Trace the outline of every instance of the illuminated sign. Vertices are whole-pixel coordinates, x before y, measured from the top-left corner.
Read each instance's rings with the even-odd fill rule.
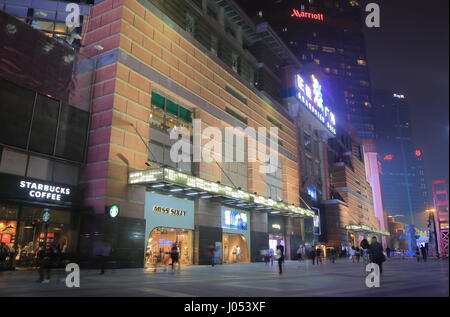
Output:
[[[107,207],[107,215],[112,218],[116,218],[119,214],[120,213],[120,209],[118,205],[112,205]]]
[[[29,197],[34,198],[38,198],[55,201],[61,201],[63,196],[67,196],[70,195],[70,188],[67,188],[58,186],[54,186],[41,183],[34,182],[28,181],[20,181],[19,186],[20,188],[28,190]]]
[[[247,214],[242,212],[229,210],[225,210],[224,213],[224,223],[223,227],[226,228],[230,229],[243,230],[247,230],[248,222],[247,218]]]
[[[278,224],[272,224],[272,228],[274,229],[281,230],[281,226]]]
[[[320,216],[320,209],[315,207],[312,207],[312,208],[315,212],[315,214],[313,218],[314,235],[319,236],[323,233],[321,233]]]
[[[311,13],[303,11],[297,10],[298,9],[293,9],[293,13],[292,11],[291,17],[302,18],[311,19],[320,21],[324,21],[324,15],[322,14]]]
[[[346,230],[363,231],[371,232],[373,233],[377,233],[383,235],[389,236],[390,234],[391,233],[387,232],[370,227],[366,225],[350,225],[345,227]]]
[[[390,161],[393,160],[394,156],[395,155],[390,154],[389,155],[385,155],[383,159],[386,161]]]
[[[330,110],[324,103],[321,84],[315,76],[311,74],[311,85],[307,83],[301,75],[297,74],[296,77],[297,98],[300,101],[305,105],[312,114],[324,124],[331,133],[336,134],[336,119],[334,114]]]
[[[163,207],[155,205],[153,207],[153,212],[156,213],[166,214],[176,216],[186,216],[186,211],[173,208]]]
[[[129,175],[129,184],[138,184],[145,185],[151,183],[155,184],[152,188],[157,188],[159,182],[169,181],[170,183],[188,187],[193,189],[205,191],[209,194],[225,196],[262,205],[293,214],[308,216],[313,217],[315,213],[311,210],[283,202],[264,197],[256,194],[252,194],[229,186],[206,180],[168,168],[159,168],[141,171],[131,172]]]
[[[46,209],[42,216],[43,223],[44,222],[48,222],[50,219],[51,215],[49,211],[47,210]]]
[[[399,94],[394,93],[393,96],[395,98],[401,99],[405,99],[405,95]]]
[[[417,150],[416,149],[415,154],[417,157],[421,157],[422,155],[422,151],[421,150]]]

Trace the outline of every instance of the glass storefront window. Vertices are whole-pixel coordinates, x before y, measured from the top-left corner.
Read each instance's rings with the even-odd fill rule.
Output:
[[[13,242],[17,252],[16,261],[16,266],[33,266],[36,254],[40,247],[49,246],[59,250],[63,255],[75,252],[76,250],[77,236],[75,230],[71,225],[71,211],[45,209],[40,207],[34,207],[22,206],[20,212],[19,221],[17,222],[16,237],[16,241]],[[45,211],[50,212],[50,218],[47,224],[42,222],[42,216]]]
[[[193,231],[191,230],[168,228],[155,228],[150,234],[147,244],[145,262],[146,266],[151,266],[159,263],[170,264],[170,252],[174,243],[176,243],[179,251],[180,261],[181,265],[191,265],[193,262]]]
[[[13,220],[17,219],[18,213],[18,207],[16,206],[4,205],[0,205],[0,220]]]
[[[243,234],[239,234],[223,233],[223,264],[232,263],[249,263],[247,243],[246,239]]]

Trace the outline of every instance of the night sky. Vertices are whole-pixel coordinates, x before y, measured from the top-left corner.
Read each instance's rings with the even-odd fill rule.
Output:
[[[448,22],[449,0],[374,0],[380,5],[381,15],[381,27],[377,29],[366,29],[367,52],[373,88],[392,89],[397,90],[407,95],[411,109],[413,136],[417,147],[423,149],[428,179],[448,179],[449,171],[448,167],[449,161],[449,90],[449,65]]]
[[[423,151],[427,176],[430,187],[432,179],[449,179],[449,164],[449,95],[448,90],[449,82],[448,73],[449,65],[448,22],[449,0],[361,0],[363,11],[366,3],[373,2],[379,4],[381,13],[381,28],[365,28],[367,52],[370,74],[373,88],[395,90],[403,94],[407,95],[411,110],[413,135],[416,146]],[[252,11],[261,8],[263,3],[272,5],[275,11],[285,7],[292,8],[292,1],[274,0],[234,0]]]

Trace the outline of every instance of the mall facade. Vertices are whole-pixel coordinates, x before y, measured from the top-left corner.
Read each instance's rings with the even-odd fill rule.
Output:
[[[338,192],[354,185],[338,185],[339,176],[358,168],[356,192],[366,185],[363,159],[342,167],[337,160],[352,151],[351,142],[344,146],[338,118],[332,116],[333,104],[327,93],[327,77],[316,68],[301,64],[267,23],[254,24],[233,1],[197,0],[99,0],[87,10],[77,34],[82,38],[76,46],[69,43],[74,34],[57,31],[55,21],[51,34],[41,28],[48,23],[41,11],[33,10],[34,18],[24,17],[16,6],[6,6],[18,19],[2,12],[2,45],[8,48],[10,63],[1,66],[1,105],[3,114],[0,137],[0,224],[2,241],[29,254],[46,245],[58,245],[83,267],[94,264],[94,251],[99,243],[111,244],[114,251],[110,260],[118,268],[152,266],[161,254],[167,257],[174,243],[179,248],[182,265],[209,264],[214,253],[218,263],[242,263],[262,261],[261,250],[274,249],[279,242],[285,247],[286,260],[295,260],[298,247],[333,247],[349,243],[350,234],[360,232],[379,232],[379,224],[372,216],[370,193],[364,191],[364,212],[359,212],[359,202]],[[173,160],[177,147],[186,150],[183,161]],[[57,4],[54,17],[62,19],[63,4]],[[333,139],[342,146],[334,156]],[[271,137],[269,128],[277,128],[278,138]],[[227,138],[226,128],[234,128],[232,138]],[[276,141],[277,151],[264,146]],[[329,211],[330,205],[337,204],[339,212]],[[19,73],[6,65],[22,67]],[[251,127],[259,134],[247,133]],[[20,41],[30,46],[17,47]],[[44,13],[53,18],[48,7]],[[336,237],[327,233],[339,231]],[[203,154],[200,161],[195,153]]]
[[[90,251],[98,238],[112,243],[115,251],[114,257],[119,267],[139,267],[152,264],[159,253],[166,254],[175,242],[181,253],[182,264],[209,264],[214,249],[220,263],[262,261],[260,250],[276,247],[278,240],[285,246],[287,259],[291,259],[304,237],[304,222],[313,218],[315,212],[300,204],[296,127],[278,93],[281,84],[282,68],[288,66],[300,67],[299,63],[269,27],[257,28],[232,1],[174,1],[147,0],[119,1],[106,0],[93,6],[88,29],[83,39],[81,52],[94,58],[98,66],[95,81],[92,118],[86,166],[82,175],[85,192],[84,203],[92,207],[94,213],[86,218],[80,229],[80,254],[82,259],[88,259]],[[207,127],[226,128],[278,128],[277,160],[269,162],[274,171],[268,174],[260,171],[265,163],[259,158],[255,161],[248,160],[249,143],[256,142],[261,153],[261,142],[249,136],[243,143],[208,134]],[[217,142],[212,160],[175,162],[171,157],[172,145],[180,140],[169,138],[180,127],[194,136],[184,140],[192,155],[196,146],[193,139],[199,137],[202,151],[212,142]],[[118,205],[121,213],[115,218],[105,216],[105,207]],[[194,126],[200,120],[201,135],[195,135]],[[231,154],[221,150],[222,145],[236,150]],[[245,161],[235,162],[242,152]]]

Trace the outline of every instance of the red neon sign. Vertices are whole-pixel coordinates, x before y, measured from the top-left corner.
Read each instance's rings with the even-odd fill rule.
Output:
[[[324,21],[324,16],[323,14],[319,14],[311,13],[303,11],[300,11],[296,9],[293,9],[293,14],[292,12],[291,17],[302,18],[307,18],[315,20]]]
[[[384,158],[385,161],[389,161],[393,160],[394,156],[395,155],[390,154],[389,155],[385,155]]]
[[[416,156],[418,157],[422,156],[422,151],[420,150],[416,150],[415,153]]]

